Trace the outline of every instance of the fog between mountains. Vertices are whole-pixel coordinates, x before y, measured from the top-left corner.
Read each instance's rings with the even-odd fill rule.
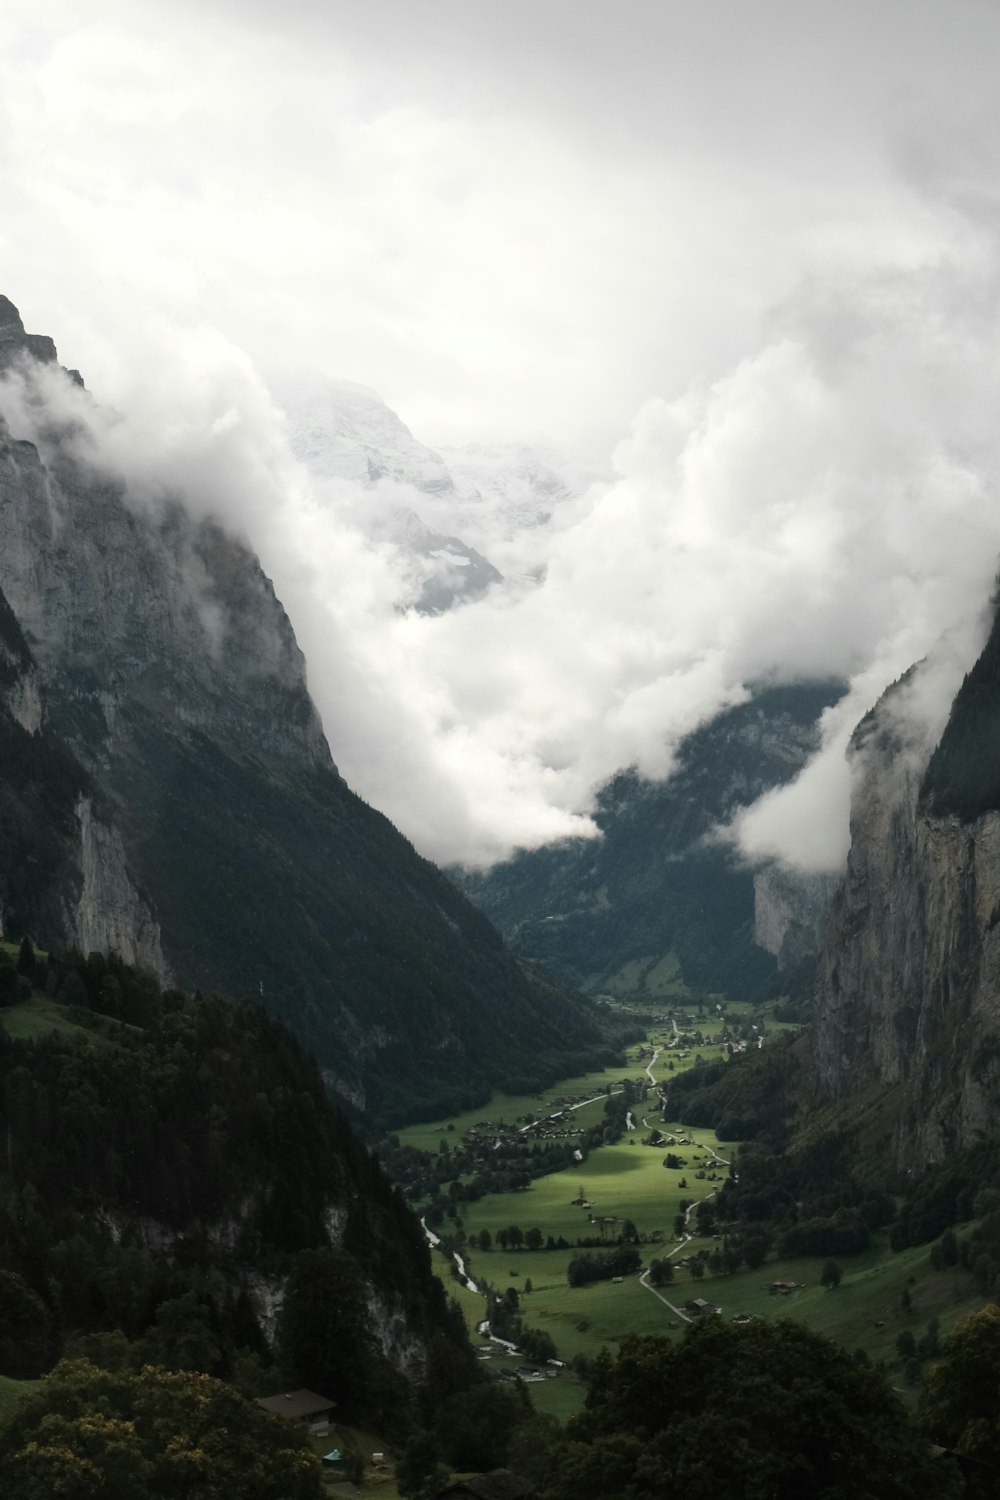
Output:
[[[73,418],[71,441],[83,460],[121,478],[139,509],[179,496],[194,512],[216,516],[251,539],[292,618],[335,758],[347,781],[435,860],[482,864],[568,834],[589,833],[593,792],[617,769],[632,764],[649,777],[668,776],[678,740],[761,681],[841,674],[852,684],[846,701],[825,715],[823,749],[793,786],[766,798],[728,833],[750,858],[776,857],[807,870],[837,869],[846,854],[849,780],[843,751],[850,730],[887,684],[947,637],[909,699],[925,733],[937,735],[955,689],[978,651],[999,548],[998,463],[997,257],[991,234],[970,230],[968,253],[929,267],[807,284],[775,315],[767,342],[722,379],[644,404],[613,456],[615,479],[562,506],[549,526],[522,537],[524,567],[545,566],[538,586],[506,585],[452,613],[430,619],[398,608],[412,591],[411,565],[391,543],[372,543],[354,523],[360,498],[336,483],[314,484],[289,453],[280,416],[249,360],[217,334],[174,332],[123,413],[107,411],[52,370],[6,381],[0,404],[14,432],[48,444],[42,410]],[[397,484],[392,492],[421,512],[425,498]]]

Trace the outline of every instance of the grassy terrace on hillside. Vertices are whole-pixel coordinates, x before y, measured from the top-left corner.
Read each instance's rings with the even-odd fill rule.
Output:
[[[19,1380],[6,1376],[0,1375],[0,1424],[5,1420],[17,1404],[21,1400],[37,1388],[40,1382],[33,1380]]]
[[[53,1031],[68,1035],[83,1035],[90,1029],[73,1018],[73,1008],[62,1005],[46,996],[35,993],[30,999],[0,1010],[0,1024],[10,1037],[24,1039],[46,1035]]]

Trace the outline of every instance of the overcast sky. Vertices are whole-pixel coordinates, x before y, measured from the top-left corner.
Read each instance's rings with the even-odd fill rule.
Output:
[[[440,0],[86,0],[6,0],[0,11],[0,240],[6,289],[34,327],[58,327],[95,384],[112,384],[139,324],[209,322],[260,362],[284,355],[375,387],[428,442],[542,434],[609,446],[649,395],[677,396],[694,374],[720,375],[759,338],[760,321],[804,273],[848,262],[920,261],[951,231],[915,183],[952,151],[983,153],[983,120],[993,121],[1000,12],[983,0]]]
[[[997,428],[1000,189],[1000,7],[988,0],[213,0],[6,0],[0,11],[0,287],[105,402],[135,416],[122,465],[157,464],[192,483],[210,435],[222,448],[200,502],[248,531],[277,583],[309,656],[310,681],[344,774],[435,857],[481,859],[582,826],[595,785],[625,763],[662,775],[679,734],[737,697],[752,677],[842,672],[854,685],[848,705],[827,725],[828,751],[790,802],[764,808],[740,830],[746,847],[826,868],[843,858],[846,830],[843,737],[884,685],[951,628],[934,702],[972,654],[1000,543]],[[527,598],[505,594],[438,622],[399,615],[391,563],[298,486],[258,377],[277,365],[312,367],[374,387],[426,443],[547,438],[613,466],[618,478],[550,539],[546,583]]]

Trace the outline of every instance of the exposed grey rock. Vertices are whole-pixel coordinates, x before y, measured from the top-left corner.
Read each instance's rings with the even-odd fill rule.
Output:
[[[906,680],[890,689],[856,732],[851,749],[857,775],[851,813],[851,845],[846,878],[834,901],[818,975],[813,1067],[820,1093],[836,1097],[876,1084],[899,1089],[895,1147],[899,1162],[915,1168],[1000,1129],[1000,816],[991,811],[970,824],[923,814],[919,790],[935,739],[908,733],[899,706]]]
[[[18,310],[8,298],[0,295],[0,372],[14,364],[23,356],[27,356],[41,363],[55,363],[57,359],[56,346],[49,336],[28,334],[25,330]]]
[[[488,560],[457,537],[441,533],[426,525],[414,511],[404,510],[397,513],[397,527],[395,538],[411,557],[421,561],[419,588],[413,607],[426,614],[439,614],[481,596],[494,584],[502,582],[502,575]]]
[[[754,872],[754,942],[777,959],[779,971],[789,969],[816,955],[821,948],[831,904],[842,879],[838,874],[804,874],[776,864],[770,864]]]
[[[166,976],[166,968],[161,949],[160,930],[147,902],[139,894],[129,874],[124,846],[118,830],[95,816],[91,798],[80,795],[76,810],[80,825],[80,860],[82,879],[70,944],[85,954],[92,952],[115,953],[126,962]]]
[[[184,509],[183,497],[133,495],[92,461],[80,431],[90,422],[84,398],[69,390],[58,400],[59,373],[41,372],[27,354],[7,393],[8,408],[23,430],[0,429],[0,580],[37,661],[54,729],[78,758],[94,788],[83,852],[74,795],[66,808],[77,864],[86,852],[89,878],[78,867],[70,909],[92,942],[124,944],[128,904],[135,889],[152,895],[167,963],[183,986],[264,999],[315,1053],[327,1081],[353,1103],[395,1119],[414,1105],[432,1111],[458,1088],[481,1094],[513,1073],[530,1079],[555,1076],[568,1049],[604,1050],[599,1031],[579,1001],[521,970],[486,921],[377,813],[354,796],[339,777],[306,684],[305,665],[287,617],[257,559],[240,539]],[[132,953],[149,952],[152,928],[136,909]],[[123,848],[131,885],[111,868]],[[122,838],[99,831],[109,818]]]
[[[165,975],[157,925],[146,900],[141,897],[130,874],[121,836],[111,823],[106,803],[97,808],[87,774],[47,726],[40,675],[5,596],[0,593],[0,733],[3,743],[0,770],[6,828],[13,833],[13,848],[0,850],[0,892],[13,888],[17,894],[12,914],[18,928],[13,935],[43,934],[48,942],[84,951],[116,951],[121,957]],[[17,849],[29,835],[35,843],[34,870],[27,879]]]

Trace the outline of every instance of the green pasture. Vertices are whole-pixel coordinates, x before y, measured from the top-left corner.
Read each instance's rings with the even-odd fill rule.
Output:
[[[30,999],[0,1010],[0,1024],[8,1035],[16,1039],[29,1039],[56,1032],[69,1035],[84,1035],[87,1029],[70,1018],[70,1010],[47,996],[37,993]]]
[[[592,1103],[574,1110],[567,1128],[576,1129],[590,1128],[602,1115],[608,1086],[616,1090],[624,1078],[648,1080],[643,1070],[650,1055],[639,1061],[639,1047],[628,1048],[625,1063],[564,1080],[536,1094],[528,1095],[496,1094],[490,1102],[439,1121],[408,1126],[396,1132],[401,1142],[425,1151],[436,1151],[443,1135],[456,1143],[469,1130],[478,1126],[523,1123],[528,1114],[539,1117],[552,1113],[576,1099],[593,1099]],[[660,1076],[654,1066],[654,1077]]]
[[[594,1101],[573,1111],[567,1129],[588,1128],[602,1117],[606,1088],[619,1089],[624,1078],[649,1084],[646,1066],[651,1064],[654,1079],[660,1084],[671,1076],[667,1061],[672,1061],[674,1074],[694,1066],[696,1052],[707,1062],[726,1056],[724,1048],[706,1043],[699,1048],[677,1048],[668,1007],[663,1018],[650,1026],[646,1041],[627,1048],[624,1062],[559,1082],[533,1095],[496,1093],[489,1103],[439,1120],[406,1126],[397,1132],[401,1143],[426,1151],[436,1151],[443,1136],[453,1143],[475,1126],[523,1123],[528,1115],[541,1118],[579,1099]],[[690,1031],[720,1024],[708,1017],[700,1023],[689,1015],[685,1023]],[[766,1016],[768,1030],[788,1029]],[[656,1098],[651,1091],[648,1103],[655,1112]],[[653,1064],[652,1051],[660,1048],[661,1056]]]
[[[773,1320],[791,1317],[838,1341],[851,1352],[862,1347],[873,1361],[896,1362],[896,1337],[906,1328],[919,1340],[932,1317],[938,1317],[942,1336],[985,1301],[972,1288],[969,1276],[958,1267],[934,1272],[926,1245],[895,1253],[881,1234],[865,1253],[840,1260],[844,1279],[830,1291],[819,1284],[823,1257],[768,1260],[762,1268],[696,1280],[685,1268],[678,1268],[673,1283],[659,1290],[679,1308],[691,1297],[700,1297],[719,1307],[727,1320],[741,1313]],[[628,1333],[680,1334],[683,1324],[666,1305],[640,1284],[637,1272],[617,1283],[603,1282],[570,1289],[564,1271],[573,1252],[472,1252],[470,1271],[500,1288],[517,1287],[521,1312],[529,1324],[543,1329],[553,1337],[561,1360],[568,1361],[580,1353],[591,1357],[604,1345],[613,1347]],[[473,1332],[483,1310],[483,1299],[451,1282]],[[644,1266],[675,1244],[669,1236],[665,1246],[641,1245]],[[796,1282],[799,1288],[786,1296],[769,1292],[770,1282]],[[716,1242],[694,1239],[680,1252],[685,1256]],[[905,1311],[901,1301],[904,1290],[909,1293],[911,1306]],[[448,1276],[447,1264],[440,1258],[441,1274]],[[530,1277],[532,1291],[522,1291]]]
[[[12,1413],[19,1402],[38,1388],[41,1382],[33,1380],[18,1380],[5,1376],[0,1376],[0,1422],[5,1421]]]
[[[689,1202],[708,1196],[721,1180],[726,1167],[715,1163],[716,1182],[694,1177],[697,1169],[713,1170],[712,1149],[728,1160],[733,1148],[716,1142],[713,1132],[666,1125],[663,1134],[685,1132],[693,1144],[671,1148],[687,1162],[682,1169],[664,1169],[665,1147],[642,1147],[637,1133],[616,1144],[593,1151],[584,1164],[535,1181],[525,1191],[491,1196],[463,1207],[463,1226],[470,1240],[486,1228],[494,1239],[486,1253],[472,1245],[467,1258],[470,1275],[501,1289],[516,1287],[525,1321],[550,1333],[564,1362],[614,1346],[628,1333],[679,1334],[684,1324],[632,1274],[618,1284],[608,1281],[570,1289],[565,1274],[578,1237],[601,1236],[588,1215],[631,1219],[647,1242],[639,1246],[644,1269],[652,1259],[674,1249],[673,1224],[683,1198]],[[939,1319],[942,1338],[957,1321],[983,1303],[960,1268],[934,1273],[927,1245],[895,1253],[882,1233],[862,1255],[841,1258],[841,1286],[827,1291],[819,1282],[824,1257],[770,1260],[757,1270],[697,1279],[681,1266],[662,1295],[678,1306],[696,1295],[720,1307],[726,1319],[741,1313],[772,1319],[790,1316],[835,1339],[851,1351],[862,1347],[873,1361],[896,1362],[896,1337],[907,1328],[919,1339],[933,1316]],[[502,1250],[496,1243],[496,1231],[513,1225],[569,1240],[573,1249],[558,1251]],[[562,1379],[531,1388],[548,1411],[581,1399],[562,1390]],[[483,1315],[483,1299],[450,1280],[450,1288],[465,1312],[471,1331]],[[693,1239],[677,1254],[686,1256],[717,1248],[717,1241]],[[787,1295],[769,1293],[770,1282],[796,1282],[799,1289]],[[441,1278],[449,1282],[449,1265],[439,1256]],[[591,1206],[588,1211],[573,1202],[583,1192]],[[900,1298],[907,1291],[912,1305],[905,1311]],[[612,1224],[607,1231],[609,1244],[617,1230]],[[658,1229],[663,1241],[648,1242]]]
[[[0,952],[4,953],[12,960],[16,962],[20,953],[20,943],[11,942],[0,940]],[[37,958],[44,960],[48,958],[48,951],[37,947],[35,947],[34,951]]]
[[[640,1144],[641,1127],[618,1144],[593,1151],[583,1163],[535,1180],[523,1191],[490,1195],[462,1207],[464,1226],[469,1239],[487,1228],[495,1242],[497,1231],[515,1224],[526,1230],[536,1226],[547,1236],[564,1237],[573,1244],[578,1237],[601,1236],[601,1226],[591,1223],[588,1216],[633,1220],[641,1236],[651,1236],[658,1229],[672,1243],[672,1228],[682,1197],[689,1201],[706,1196],[716,1184],[694,1178],[699,1163],[710,1159],[707,1143],[715,1141],[709,1130],[690,1130],[693,1146],[647,1147]],[[534,1279],[536,1269],[529,1262],[552,1263],[568,1252],[501,1251],[496,1245],[486,1254],[472,1248],[472,1259],[492,1283],[507,1263]],[[674,1150],[687,1165],[677,1170],[661,1165],[667,1150]],[[584,1208],[574,1202],[582,1193],[591,1207]],[[615,1238],[615,1226],[608,1226],[609,1238]],[[725,1175],[726,1168],[715,1166],[716,1172]],[[663,1253],[654,1245],[650,1253]],[[680,1188],[681,1177],[689,1186]]]
[[[583,1407],[587,1394],[587,1384],[569,1371],[559,1373],[557,1378],[530,1384],[529,1388],[532,1405],[539,1413],[553,1417],[561,1423],[565,1423]]]
[[[628,962],[614,973],[606,976],[592,975],[583,984],[587,992],[601,991],[614,997],[644,1003],[660,1000],[679,1000],[691,997],[682,975],[680,963],[675,953],[670,952],[661,956],[648,956]]]

